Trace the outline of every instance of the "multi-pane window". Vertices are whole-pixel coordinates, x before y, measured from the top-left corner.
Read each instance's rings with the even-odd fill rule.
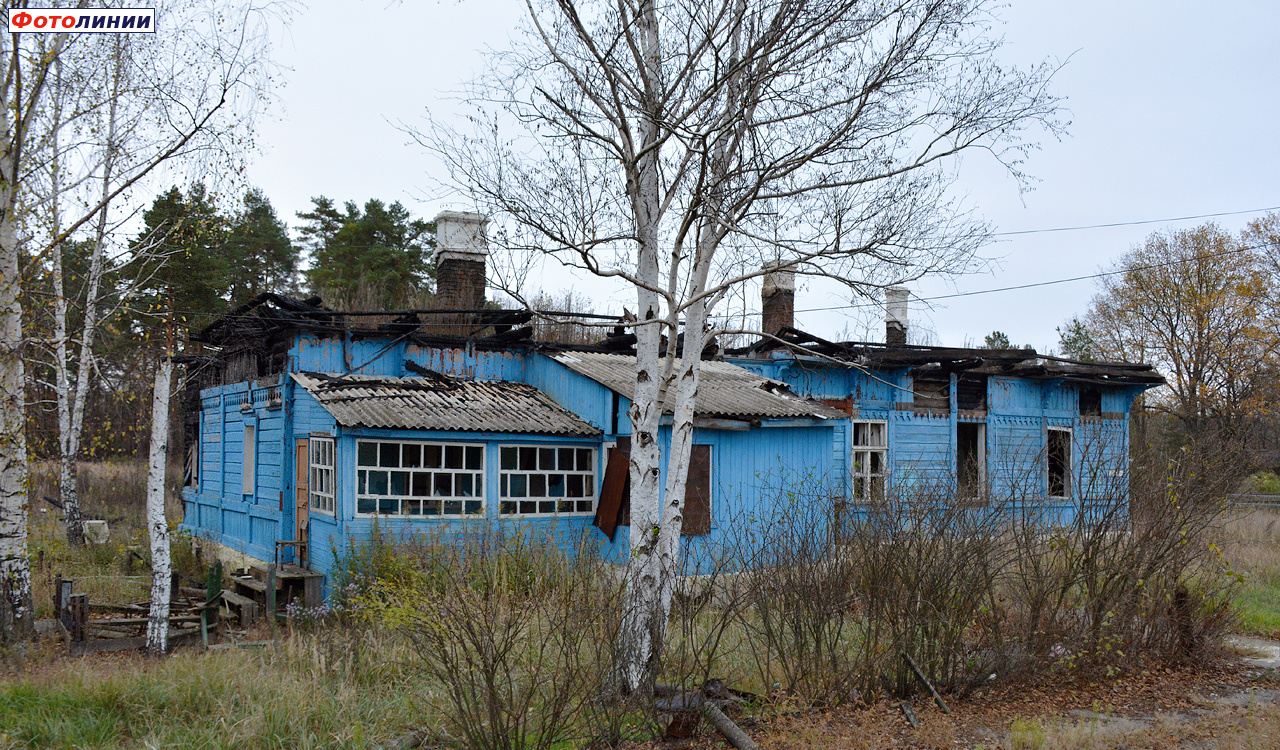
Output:
[[[500,450],[500,513],[506,515],[594,513],[596,494],[595,469],[595,450],[590,448],[520,446],[503,446]]]
[[[308,493],[310,509],[332,515],[335,511],[335,446],[333,438],[321,438],[311,437],[309,441],[308,453],[310,467]]]
[[[853,475],[853,500],[861,502],[879,502],[885,498],[887,439],[887,423],[883,421],[856,421],[852,423],[853,430],[852,453]]]
[[[412,516],[456,516],[483,513],[484,446],[446,443],[361,440],[357,444],[357,483],[356,492],[357,514],[366,515],[378,514]]]

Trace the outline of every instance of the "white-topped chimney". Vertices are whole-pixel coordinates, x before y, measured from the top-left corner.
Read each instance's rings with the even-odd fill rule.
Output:
[[[489,219],[480,213],[445,211],[435,217],[437,246],[435,253],[437,268],[437,283],[436,306],[441,309],[477,310],[483,307],[486,275],[486,259],[489,251],[485,231]]]

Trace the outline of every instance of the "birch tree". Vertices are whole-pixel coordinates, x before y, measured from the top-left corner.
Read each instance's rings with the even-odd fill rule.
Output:
[[[84,543],[76,470],[80,455],[85,411],[92,385],[99,326],[127,303],[165,257],[135,243],[129,248],[132,261],[143,255],[148,262],[131,265],[118,285],[104,289],[104,274],[126,245],[114,238],[120,223],[134,214],[125,200],[128,188],[167,163],[198,167],[215,162],[224,166],[242,156],[270,69],[264,23],[270,17],[251,7],[173,1],[159,9],[156,34],[140,38],[118,35],[80,39],[58,58],[47,125],[47,180],[31,191],[49,214],[45,253],[54,269],[53,340],[50,348],[55,371],[59,433],[60,492],[69,544]],[[69,300],[62,284],[63,246],[74,229],[63,226],[69,219],[91,243],[88,274],[81,297]],[[83,311],[78,332],[69,329],[67,315],[73,305]],[[156,234],[151,245],[162,247],[163,233]]]
[[[29,566],[27,556],[28,479],[24,400],[23,332],[19,264],[20,219],[17,213],[23,171],[26,167],[25,153],[51,67],[68,42],[66,34],[40,36],[24,47],[18,43],[19,35],[5,35],[0,44],[5,66],[0,86],[0,185],[0,583],[0,643],[27,638],[34,632]]]
[[[147,480],[146,510],[151,558],[152,578],[150,608],[147,630],[147,652],[154,656],[164,655],[168,648],[168,623],[172,582],[171,573],[170,535],[165,509],[171,383],[173,368],[171,352],[158,362],[153,393],[152,421]]]
[[[440,158],[466,201],[494,216],[497,242],[519,258],[544,257],[634,287],[638,307],[635,397],[628,413],[632,428],[630,558],[615,680],[620,692],[648,689],[658,668],[680,553],[680,532],[703,345],[718,331],[714,309],[732,290],[760,275],[764,262],[795,273],[837,279],[858,296],[875,296],[880,288],[934,274],[968,271],[988,230],[949,195],[958,157],[965,151],[993,155],[1021,180],[1020,164],[1031,141],[1043,131],[1058,132],[1057,99],[1046,89],[1054,67],[1043,63],[1022,70],[997,63],[991,3],[980,0],[901,0],[891,3],[850,0],[527,0],[526,35],[513,49],[497,54],[489,76],[476,81],[468,99],[479,103],[473,132],[432,124],[414,135]],[[665,403],[673,418],[663,477],[659,425]],[[671,345],[682,331],[684,357]]]
[[[101,280],[111,205],[134,185],[162,167],[179,160],[189,164],[215,153],[228,153],[243,145],[239,116],[260,106],[267,72],[264,25],[272,16],[251,3],[239,8],[210,1],[171,3],[157,12],[157,33],[145,57],[112,56],[103,68],[120,74],[87,81],[108,82],[95,105],[74,111],[97,114],[105,124],[105,141],[89,139],[74,146],[67,142],[69,111],[49,108],[48,88],[55,71],[67,74],[96,57],[87,54],[93,35],[49,34],[9,34],[0,43],[5,66],[0,88],[4,112],[0,116],[0,400],[0,580],[0,639],[26,638],[32,633],[30,579],[26,548],[28,498],[24,414],[24,339],[19,291],[18,257],[23,244],[38,263],[79,232],[92,228],[95,240],[85,311],[73,396],[67,365],[70,358],[65,296],[54,308],[61,321],[53,348],[59,360],[59,421],[68,431],[60,441],[69,538],[75,543],[81,536],[74,470],[97,324],[90,313],[99,303]],[[50,204],[57,215],[45,237],[34,232],[35,216]],[[126,140],[120,117],[127,106],[140,127]],[[26,4],[6,1],[0,7],[6,13]],[[126,72],[134,77],[133,88],[121,88]],[[100,39],[92,44],[106,44],[119,53],[118,42]],[[79,177],[67,178],[66,173],[80,167]],[[143,91],[155,95],[139,102]]]

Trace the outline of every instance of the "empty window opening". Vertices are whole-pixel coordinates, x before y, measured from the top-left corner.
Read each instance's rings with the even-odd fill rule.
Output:
[[[918,371],[913,376],[913,404],[916,409],[924,410],[950,412],[950,392],[951,378],[949,373],[936,370],[929,371]]]
[[[979,500],[985,497],[986,478],[985,473],[985,425],[980,423],[958,423],[957,428],[957,497],[965,502]]]
[[[959,410],[968,411],[985,411],[987,407],[987,376],[983,374],[969,373],[961,373],[957,378],[957,406]]]
[[[1070,497],[1071,491],[1071,430],[1050,428],[1047,437],[1047,483],[1048,495],[1052,497]]]
[[[1100,417],[1102,414],[1102,397],[1101,390],[1097,388],[1084,388],[1080,390],[1079,399],[1079,408],[1081,416],[1091,416]]]

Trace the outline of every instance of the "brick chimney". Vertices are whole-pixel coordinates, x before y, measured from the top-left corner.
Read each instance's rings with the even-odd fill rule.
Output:
[[[435,258],[437,266],[436,307],[440,309],[454,309],[477,310],[483,307],[485,299],[486,261],[488,251],[485,228],[489,220],[482,214],[467,212],[443,211],[435,217],[437,244]]]
[[[783,327],[794,327],[794,303],[795,291],[794,270],[789,267],[783,267],[779,260],[764,264],[762,268],[766,272],[763,277],[762,300],[762,333],[775,334]]]
[[[898,286],[885,288],[886,308],[886,334],[885,343],[891,345],[905,345],[907,341],[908,317],[908,306],[909,290],[905,287]]]

